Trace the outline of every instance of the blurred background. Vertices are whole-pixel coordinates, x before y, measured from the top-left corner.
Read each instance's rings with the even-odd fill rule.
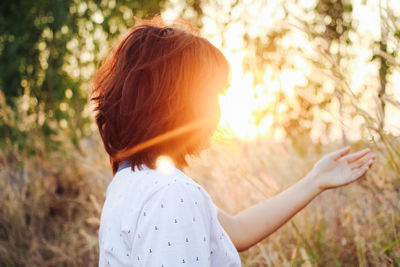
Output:
[[[112,178],[111,168],[97,131],[89,103],[90,79],[111,44],[135,22],[135,17],[146,18],[159,14],[168,22],[178,17],[184,18],[199,27],[201,34],[222,50],[232,66],[231,87],[219,98],[222,111],[218,134],[213,135],[213,145],[198,158],[190,159],[190,167],[184,171],[205,188],[219,207],[232,214],[280,192],[304,176],[323,154],[349,143],[356,150],[369,146],[379,157],[365,178],[347,187],[325,192],[284,226],[265,240],[240,255],[244,266],[400,266],[400,2],[396,0],[270,0],[222,1],[200,0],[139,1],[131,0],[46,0],[2,1],[0,20],[0,266],[98,266],[98,233],[99,219],[107,185]]]

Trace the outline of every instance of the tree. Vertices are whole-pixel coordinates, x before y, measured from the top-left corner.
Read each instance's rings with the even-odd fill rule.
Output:
[[[158,14],[163,6],[163,0],[144,1],[126,0],[119,1],[111,0],[96,0],[82,1],[62,0],[48,1],[42,0],[36,1],[21,0],[1,2],[0,7],[0,104],[3,111],[0,115],[0,147],[15,147],[19,150],[37,151],[37,138],[43,138],[46,149],[58,149],[60,144],[55,137],[60,131],[65,131],[77,148],[80,140],[91,133],[87,102],[90,89],[89,80],[110,42],[135,23],[134,16],[143,17]]]

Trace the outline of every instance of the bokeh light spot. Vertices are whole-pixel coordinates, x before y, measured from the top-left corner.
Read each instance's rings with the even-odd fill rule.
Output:
[[[172,173],[175,167],[173,160],[170,157],[166,156],[159,156],[156,161],[156,166],[159,171],[164,174],[168,174]]]

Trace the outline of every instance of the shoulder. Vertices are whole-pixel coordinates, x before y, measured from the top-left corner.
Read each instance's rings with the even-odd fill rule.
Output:
[[[186,198],[188,202],[187,205],[209,205],[211,200],[207,192],[200,185],[195,182],[190,178],[183,173],[178,170],[174,174],[163,177],[165,179],[161,179],[160,184],[156,187],[154,189],[146,204],[148,205],[150,204],[159,202],[161,200],[178,200],[179,203],[184,203]]]
[[[130,221],[135,218],[140,214],[149,214],[153,210],[152,214],[156,216],[166,215],[167,210],[169,213],[184,212],[194,210],[210,217],[214,216],[214,206],[210,197],[203,187],[198,184],[189,177],[183,172],[176,168],[171,172],[166,174],[157,170],[147,169],[136,172],[126,168],[118,173],[116,182],[119,185],[113,188],[115,195],[120,194],[120,190],[124,192],[124,210],[128,211],[126,220]]]

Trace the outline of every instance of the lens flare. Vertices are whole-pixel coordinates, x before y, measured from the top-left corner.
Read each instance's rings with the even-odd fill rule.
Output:
[[[156,161],[156,165],[158,170],[162,173],[165,174],[169,174],[173,172],[175,168],[174,162],[173,161],[170,157],[166,156],[159,156]]]

